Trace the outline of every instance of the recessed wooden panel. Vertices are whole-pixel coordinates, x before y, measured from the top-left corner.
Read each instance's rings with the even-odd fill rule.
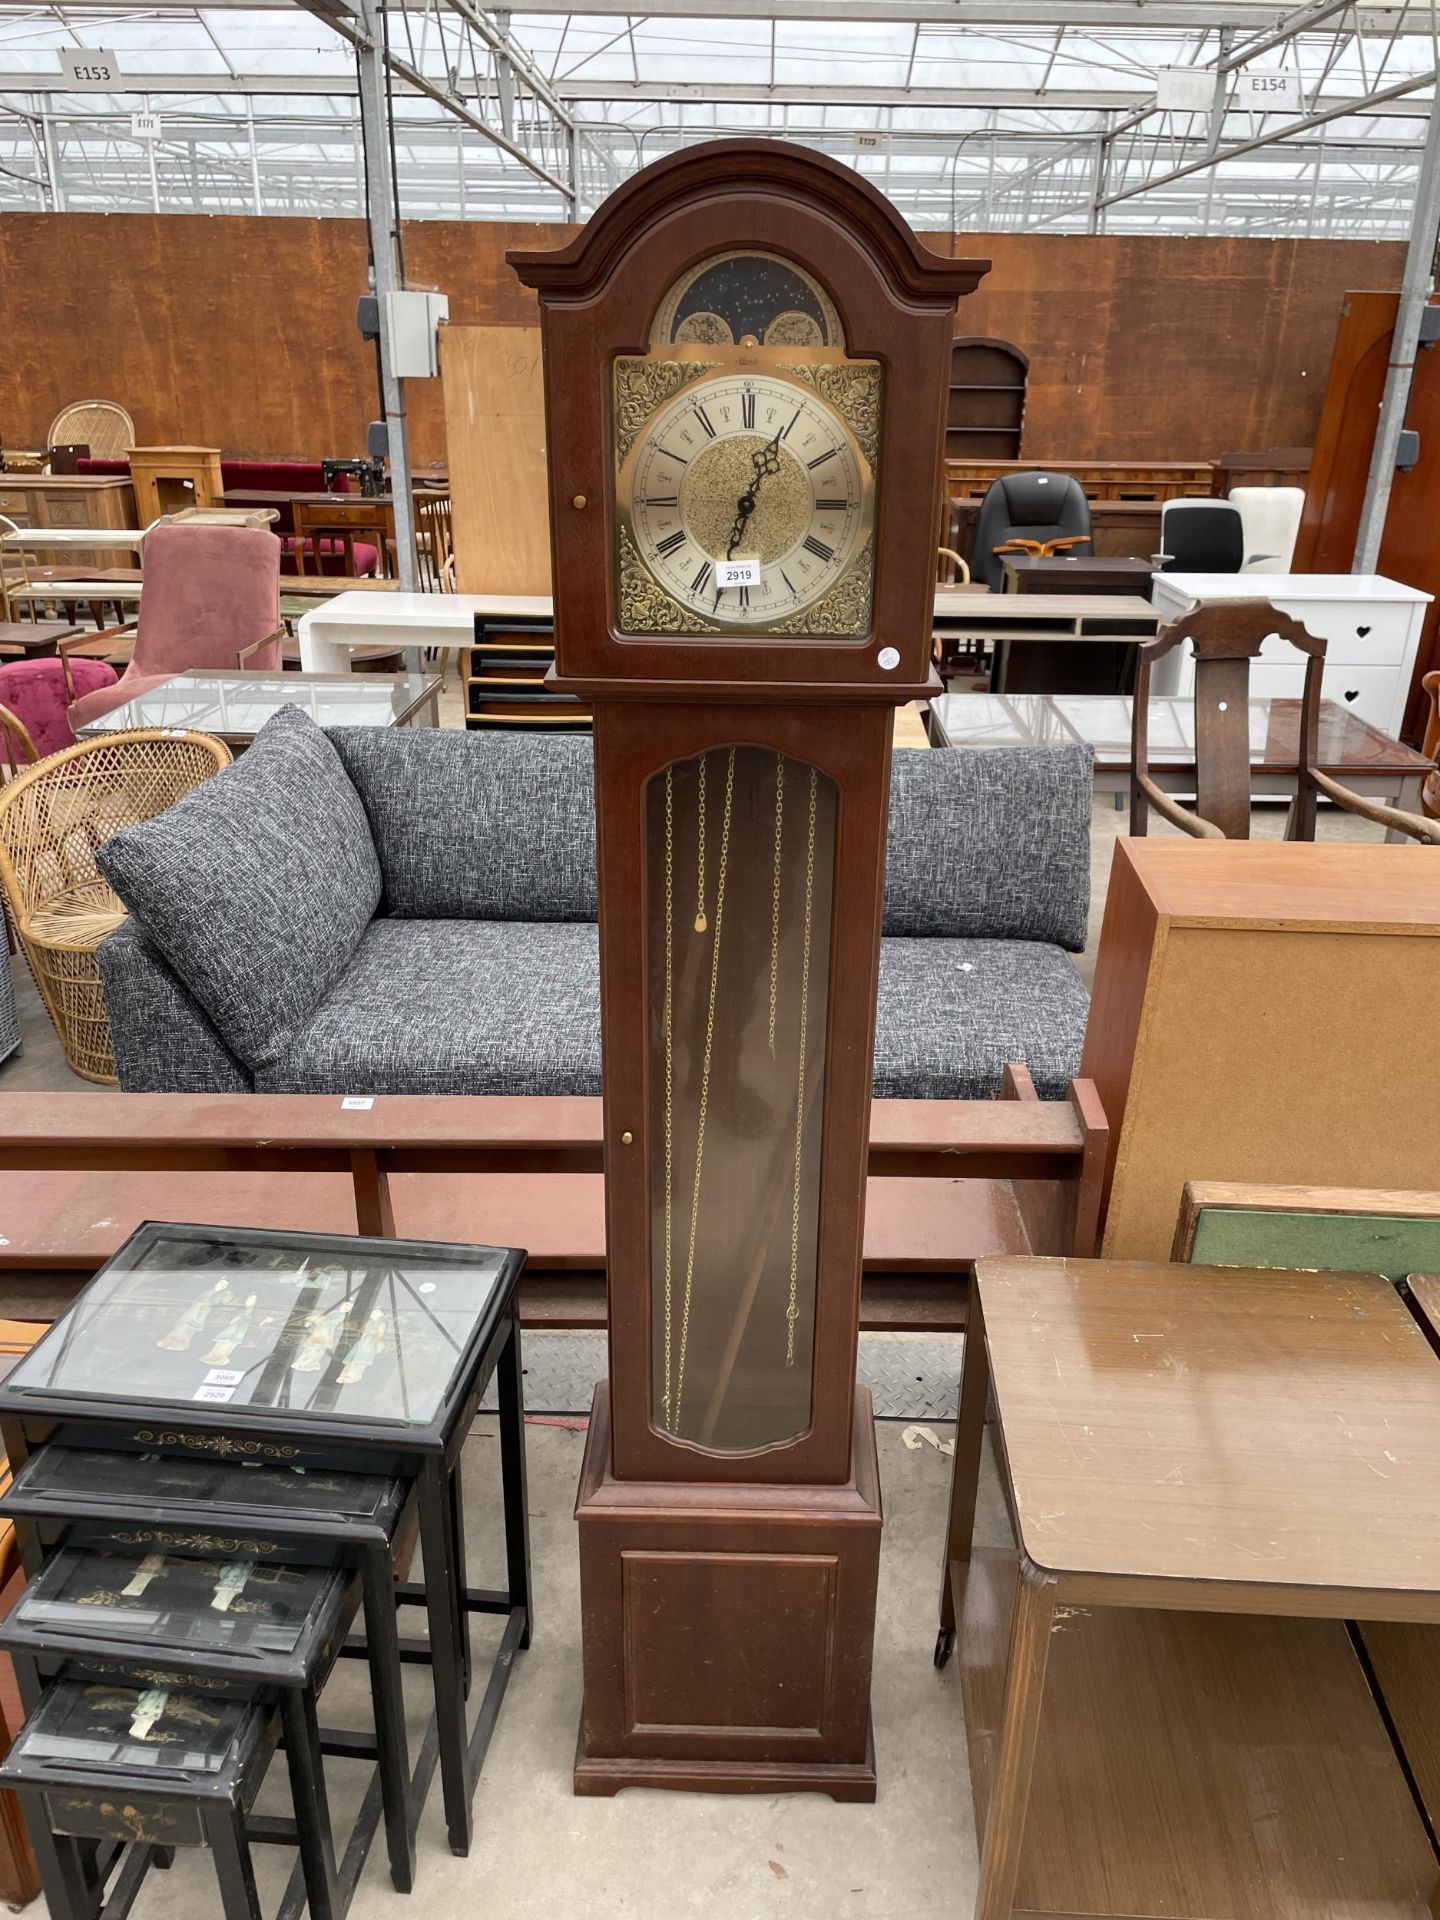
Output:
[[[779,1732],[800,1741],[821,1739],[833,1647],[839,1560],[832,1556],[627,1551],[622,1554],[627,1732],[641,1734],[721,1730],[771,1742]],[[746,1617],[765,1623],[765,1632],[736,1636],[733,1623]],[[725,1647],[723,1685],[717,1686],[713,1652]]]

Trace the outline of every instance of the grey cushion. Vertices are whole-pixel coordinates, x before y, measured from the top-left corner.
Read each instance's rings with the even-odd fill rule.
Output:
[[[253,1070],[282,1045],[341,976],[379,902],[380,871],[364,810],[326,735],[296,707],[285,707],[264,725],[246,754],[155,818],[117,833],[98,850],[97,863],[143,930],[194,996],[229,1049]]]
[[[592,920],[597,916],[592,747],[586,736],[531,736],[416,729],[336,728],[329,735],[365,806],[383,872],[386,910],[393,916],[428,919],[550,922]]]
[[[125,1091],[152,1092],[251,1091],[252,1077],[226,1047],[198,1005],[132,919],[126,919],[100,944],[98,961],[121,1087]]]
[[[257,1091],[362,1093],[596,1095],[601,1091],[597,930],[593,924],[379,919],[370,926],[348,970],[289,1046],[256,1075]]]
[[[1005,1065],[1016,1061],[1029,1067],[1041,1098],[1062,1098],[1069,1080],[1078,1073],[1088,1008],[1088,993],[1065,954],[1055,946],[1031,941],[985,941],[895,938],[882,942],[877,1020],[875,1095],[881,1098],[991,1098],[997,1093]]]
[[[1089,905],[1092,750],[1082,745],[1048,748],[903,750],[895,754],[889,821],[884,927],[886,934],[1047,941],[1078,952],[1085,946]]]

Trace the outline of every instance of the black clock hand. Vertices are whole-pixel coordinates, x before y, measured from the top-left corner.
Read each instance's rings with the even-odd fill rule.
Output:
[[[756,506],[756,496],[765,477],[780,472],[778,446],[784,430],[780,429],[770,441],[752,455],[753,474],[749,489],[737,501],[737,516],[731,532],[726,558],[732,557],[744,533],[745,527]]]

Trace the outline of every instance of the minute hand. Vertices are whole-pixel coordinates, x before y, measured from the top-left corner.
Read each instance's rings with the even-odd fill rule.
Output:
[[[743,536],[748,521],[755,509],[758,491],[765,477],[780,472],[778,445],[783,433],[781,428],[771,440],[752,455],[753,478],[747,491],[737,501],[737,516],[731,531],[726,558],[732,557]]]

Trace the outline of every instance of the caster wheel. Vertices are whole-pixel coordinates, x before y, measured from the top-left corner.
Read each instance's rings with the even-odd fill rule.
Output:
[[[954,1646],[955,1632],[953,1628],[941,1628],[938,1633],[932,1662],[937,1670],[943,1669],[949,1661]]]

